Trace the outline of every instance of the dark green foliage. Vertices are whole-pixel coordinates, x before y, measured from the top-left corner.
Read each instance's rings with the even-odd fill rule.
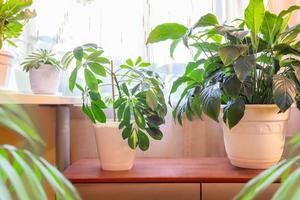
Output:
[[[297,58],[300,54],[300,42],[296,40],[300,32],[300,24],[288,28],[288,23],[291,12],[300,9],[300,6],[293,6],[277,15],[265,10],[264,4],[263,0],[250,0],[249,4],[246,9],[244,19],[234,20],[239,23],[237,26],[228,24],[220,25],[216,17],[212,14],[205,15],[196,22],[194,26],[186,30],[185,34],[181,33],[181,37],[172,38],[173,32],[167,32],[169,24],[162,24],[157,27],[164,27],[163,38],[160,37],[159,29],[155,28],[155,35],[151,33],[149,37],[154,42],[158,42],[162,41],[166,38],[173,39],[170,52],[172,56],[175,49],[180,40],[184,43],[186,47],[195,50],[193,60],[186,65],[186,69],[184,74],[174,81],[171,91],[170,96],[175,93],[183,86],[183,89],[179,100],[173,110],[173,116],[181,125],[184,114],[190,121],[196,116],[201,117],[202,111],[214,120],[218,121],[221,103],[225,105],[223,119],[231,129],[240,121],[244,114],[245,104],[276,104],[281,112],[285,112],[296,100],[299,105],[299,100],[300,86],[299,82],[300,74],[300,62]]]
[[[82,92],[83,103],[82,110],[93,123],[106,123],[106,116],[103,110],[109,106],[100,93],[100,89],[104,85],[104,78],[109,74],[113,80],[114,88],[117,92],[114,97],[109,100],[115,99],[112,106],[116,114],[115,119],[120,122],[119,129],[122,129],[122,138],[128,140],[128,145],[134,149],[137,147],[144,151],[149,148],[149,136],[157,140],[161,140],[163,135],[160,130],[159,126],[164,123],[164,118],[167,112],[167,108],[163,92],[163,87],[159,75],[147,68],[152,64],[142,61],[142,57],[138,57],[134,62],[132,59],[127,59],[125,63],[119,66],[119,69],[111,70],[111,66],[106,65],[110,63],[109,59],[102,56],[103,50],[96,45],[92,44],[87,44],[76,48],[72,51],[66,53],[62,61],[63,65],[66,67],[70,65],[73,60],[76,65],[69,78],[69,87],[71,91],[76,87]],[[85,84],[81,85],[77,79],[77,75],[80,70],[84,72],[84,78]]]

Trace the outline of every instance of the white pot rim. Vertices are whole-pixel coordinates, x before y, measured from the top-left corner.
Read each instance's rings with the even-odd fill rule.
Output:
[[[111,120],[113,119],[109,119],[104,123],[97,123],[92,125],[96,128],[99,128],[108,127],[113,128],[118,128],[120,123],[121,122],[115,121]]]

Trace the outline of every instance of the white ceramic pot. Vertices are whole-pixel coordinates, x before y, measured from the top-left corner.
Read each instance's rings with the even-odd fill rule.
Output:
[[[283,151],[285,140],[286,124],[290,114],[290,109],[283,113],[278,113],[279,109],[276,105],[246,105],[245,115],[237,125],[230,130],[226,124],[220,119],[223,131],[226,152],[231,163],[236,166],[244,168],[257,169],[265,169],[277,163],[281,158]]]
[[[0,51],[0,89],[6,88],[7,79],[9,72],[11,62],[12,64],[13,57],[12,55],[5,51],[1,50]]]
[[[32,92],[36,94],[56,94],[58,90],[59,84],[59,72],[56,68],[49,64],[45,64],[36,69],[34,68],[29,70],[29,76],[31,88]]]
[[[135,150],[132,150],[128,145],[127,140],[123,140],[122,135],[122,131],[118,129],[119,123],[115,122],[109,121],[104,124],[100,124],[94,125],[96,140],[97,148],[101,166],[103,170],[113,171],[117,171],[130,170],[133,166],[134,161],[135,157]]]

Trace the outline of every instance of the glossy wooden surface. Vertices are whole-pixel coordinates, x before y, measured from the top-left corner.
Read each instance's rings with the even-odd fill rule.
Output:
[[[68,168],[65,170],[64,175],[73,183],[245,183],[258,174],[260,170],[243,169],[232,166],[229,162],[227,158],[204,158],[194,159],[184,158],[180,159],[176,158],[137,158],[134,167],[129,171],[116,172],[102,171],[98,159],[86,159],[80,160],[74,163]]]

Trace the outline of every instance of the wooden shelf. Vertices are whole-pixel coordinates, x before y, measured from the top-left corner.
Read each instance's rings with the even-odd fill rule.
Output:
[[[49,105],[74,105],[76,104],[80,105],[82,101],[81,102],[81,97],[71,96],[50,95],[42,95],[27,93],[14,92],[6,91],[0,91],[0,104],[28,104]]]
[[[105,171],[101,171],[98,159],[85,159],[77,161],[64,171],[64,175],[73,183],[245,183],[257,175],[262,170],[254,170],[238,168],[231,165],[227,158],[210,158],[188,159],[183,158],[178,159],[152,158],[140,158],[135,161],[133,169],[129,171],[113,172]]]

